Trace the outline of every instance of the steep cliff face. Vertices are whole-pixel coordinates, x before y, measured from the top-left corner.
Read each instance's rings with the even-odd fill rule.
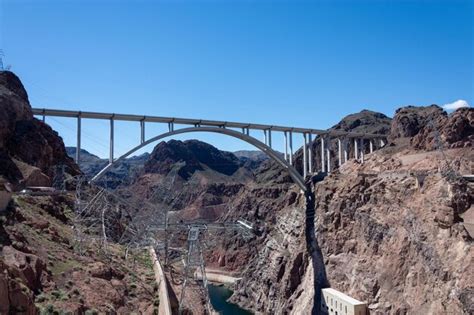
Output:
[[[0,176],[13,183],[20,186],[27,185],[50,185],[56,165],[66,165],[66,172],[74,175],[80,172],[73,160],[67,156],[62,139],[47,125],[33,117],[27,94],[20,80],[13,73],[6,71],[0,71]]]
[[[471,173],[474,156],[472,149],[472,109],[464,109],[448,115],[435,107],[402,109],[397,112],[391,127],[391,144],[384,149],[367,155],[364,165],[351,161],[315,185],[317,240],[323,252],[326,273],[330,286],[369,303],[372,314],[472,314],[474,306],[472,238],[467,232],[462,219],[472,206],[472,187],[457,175]],[[278,219],[269,226],[266,236],[259,241],[250,260],[262,256],[267,259],[247,267],[232,299],[247,308],[266,313],[312,314],[314,305],[314,274],[318,272],[308,260],[305,247],[302,209],[304,201],[289,185],[287,194],[295,194],[297,200],[291,212],[282,202],[275,210]],[[268,184],[278,186],[271,180],[286,181],[283,174],[271,174],[268,170],[256,178],[264,178]],[[427,143],[441,142],[444,148],[463,148],[428,152],[433,147],[416,141],[431,138]],[[440,121],[438,129],[430,128],[429,119],[417,117],[417,112],[422,112],[421,116],[437,115]],[[286,236],[276,242],[272,241],[273,235],[281,233]],[[285,256],[279,246],[289,249]]]
[[[472,188],[460,178],[443,176],[438,170],[446,167],[444,157],[437,152],[427,153],[408,153],[386,154],[382,151],[370,155],[368,161],[362,165],[350,162],[316,186],[316,196],[318,231],[318,239],[326,261],[326,270],[331,285],[337,289],[369,303],[373,314],[456,314],[469,313],[473,311],[472,296],[474,277],[472,270],[474,254],[471,240],[459,216],[468,209],[472,202]],[[466,168],[474,156],[471,150],[450,150],[444,153],[448,160],[460,168]]]

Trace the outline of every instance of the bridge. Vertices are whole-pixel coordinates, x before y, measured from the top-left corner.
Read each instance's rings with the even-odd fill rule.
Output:
[[[305,179],[308,175],[318,171],[330,173],[334,168],[336,164],[331,162],[330,145],[332,139],[337,140],[337,165],[340,166],[352,157],[363,162],[367,144],[369,153],[385,145],[386,136],[378,134],[360,133],[285,126],[210,120],[154,116],[77,111],[39,108],[33,108],[33,114],[42,117],[43,122],[49,116],[77,119],[76,155],[75,159],[76,163],[80,163],[81,139],[81,120],[86,119],[92,119],[108,121],[110,125],[109,156],[109,164],[91,179],[94,183],[110,169],[135,152],[152,143],[168,137],[184,133],[207,132],[223,134],[242,140],[261,150],[287,170],[294,181],[302,190],[306,191]],[[140,142],[124,154],[116,158],[114,154],[114,121],[139,122]],[[295,167],[293,141],[295,134],[303,138],[303,147],[302,174],[299,173]],[[145,139],[145,128],[148,123],[167,124],[168,132],[156,136],[149,139]],[[273,133],[283,133],[284,139],[284,152],[283,156],[273,148],[272,137]],[[321,160],[320,167],[317,171],[313,164],[313,155],[312,145],[314,141],[319,141],[321,149]],[[251,135],[250,131],[263,132],[263,142]],[[352,150],[349,150],[349,142],[353,142]],[[181,127],[175,129],[175,125]]]

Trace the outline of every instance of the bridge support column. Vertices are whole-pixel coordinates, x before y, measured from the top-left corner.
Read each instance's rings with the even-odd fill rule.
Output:
[[[384,139],[380,139],[380,146],[381,148],[385,146],[385,144]]]
[[[306,178],[307,174],[307,134],[305,133],[303,133],[304,142],[303,147],[303,177]]]
[[[109,150],[110,148],[109,155],[109,163],[113,163],[114,159],[114,121],[112,117],[110,120],[110,139]]]
[[[81,118],[79,115],[77,118],[77,133],[76,152],[76,163],[79,164],[80,162],[81,143]]]
[[[309,174],[311,174],[313,173],[312,156],[312,135],[310,132],[308,135],[308,144],[309,142],[308,151],[308,170]]]
[[[292,165],[293,165],[293,133],[291,130],[289,133],[289,146],[290,150],[289,157],[289,164]]]
[[[268,145],[271,149],[272,145],[272,133],[270,128],[268,131]]]
[[[369,139],[369,147],[370,153],[373,153],[373,139]]]
[[[331,171],[331,165],[330,148],[330,139],[328,136],[327,140],[326,151],[327,159],[327,163],[326,167],[327,173],[330,173]]]
[[[286,131],[284,131],[284,144],[285,148],[284,153],[284,157],[285,161],[288,161],[288,132]]]
[[[344,163],[346,163],[347,162],[349,158],[348,149],[348,139],[346,138],[344,138],[343,141],[344,158]]]
[[[174,123],[172,122],[168,122],[168,126],[169,132],[175,131],[174,130]]]
[[[354,138],[354,156],[355,160],[358,160],[359,156],[358,139],[356,138]]]
[[[321,170],[322,172],[326,172],[325,161],[325,140],[323,135],[320,135],[321,147]]]
[[[364,151],[365,149],[364,144],[364,140],[362,137],[360,140],[360,155],[361,163],[364,163]]]
[[[337,139],[338,149],[338,164],[339,168],[341,166],[343,162],[342,157],[342,146],[341,139],[339,138]]]
[[[266,128],[264,131],[263,129],[264,135],[264,141],[265,145],[268,145],[268,136]]]
[[[145,141],[145,122],[146,121],[142,120],[140,122],[141,138],[140,136],[141,142],[142,143],[146,142]]]

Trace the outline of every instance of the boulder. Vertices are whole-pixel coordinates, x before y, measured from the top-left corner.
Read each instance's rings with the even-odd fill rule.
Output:
[[[107,280],[111,280],[113,278],[119,279],[120,280],[124,278],[124,274],[120,271],[115,269],[110,266],[108,266],[101,262],[94,262],[88,266],[88,271],[92,277],[99,278]]]
[[[430,105],[432,106],[421,107],[409,106],[397,109],[394,117],[392,121],[389,137],[389,141],[395,142],[401,138],[408,138],[416,136],[421,130],[431,122],[435,124],[447,118],[447,113],[440,107],[436,105]]]
[[[10,246],[5,246],[3,249],[3,255],[5,264],[10,267],[14,270],[14,276],[22,279],[29,289],[35,292],[39,292],[42,288],[42,280],[49,277],[47,272],[46,265],[42,259],[35,255],[22,252]]]
[[[0,314],[23,314],[30,315],[39,314],[33,300],[33,292],[24,288],[20,280],[15,277],[19,272],[16,267],[7,265],[1,258],[0,260]]]

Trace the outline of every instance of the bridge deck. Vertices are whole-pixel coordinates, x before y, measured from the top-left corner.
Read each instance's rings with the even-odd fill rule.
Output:
[[[275,131],[314,134],[320,135],[343,136],[353,138],[364,138],[368,139],[372,138],[377,139],[386,137],[385,135],[365,133],[359,133],[339,131],[330,131],[318,129],[295,127],[263,124],[222,121],[200,119],[196,119],[169,117],[155,116],[109,113],[91,112],[38,108],[33,108],[33,114],[41,116],[52,116],[61,117],[94,119],[115,120],[135,122],[176,123],[174,124],[191,125],[236,128],[245,128],[257,130],[270,130]]]

